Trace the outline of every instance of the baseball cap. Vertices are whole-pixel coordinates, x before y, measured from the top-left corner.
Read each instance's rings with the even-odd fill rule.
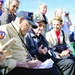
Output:
[[[35,24],[37,22],[44,22],[46,25],[46,22],[42,14],[38,13],[34,15],[34,20]]]
[[[23,17],[25,19],[31,24],[33,28],[37,28],[37,26],[33,20],[33,12],[23,11],[21,11],[17,13],[16,16],[17,17]]]

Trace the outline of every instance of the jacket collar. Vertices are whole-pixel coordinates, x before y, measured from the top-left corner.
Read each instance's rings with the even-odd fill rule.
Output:
[[[31,30],[29,32],[32,38],[35,38],[41,36],[41,34],[38,36],[34,33],[33,29],[29,29]]]

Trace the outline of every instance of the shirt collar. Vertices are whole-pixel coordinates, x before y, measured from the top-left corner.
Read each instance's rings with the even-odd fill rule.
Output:
[[[36,36],[32,29],[30,29],[30,32],[32,37],[36,37]]]
[[[20,29],[13,21],[11,22],[14,27],[18,33],[20,33]]]
[[[30,33],[32,34],[30,34],[32,38],[36,38],[41,36],[41,33],[38,37],[34,32],[33,29],[30,29]]]

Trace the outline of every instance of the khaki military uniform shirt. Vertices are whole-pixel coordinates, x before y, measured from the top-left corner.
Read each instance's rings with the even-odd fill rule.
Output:
[[[16,67],[17,61],[28,61],[29,59],[27,49],[24,47],[23,46],[22,40],[20,38],[18,34],[19,34],[19,29],[17,25],[15,25],[12,21],[12,23],[5,25],[0,26],[0,46],[4,45],[4,44],[12,38],[13,38],[13,37],[17,39],[15,43],[10,46],[6,49],[6,58],[7,62],[6,60],[4,65],[8,66],[8,70],[10,71],[12,69]]]

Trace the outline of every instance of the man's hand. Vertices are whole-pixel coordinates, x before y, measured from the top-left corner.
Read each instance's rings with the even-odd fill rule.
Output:
[[[17,63],[17,67],[21,67],[30,68],[34,68],[32,69],[38,68],[41,64],[42,62],[38,60],[33,60],[26,62],[27,61],[19,62]]]
[[[70,55],[70,51],[69,50],[65,50],[61,52],[63,53],[60,54],[61,58],[63,56],[69,56]]]
[[[46,47],[42,49],[43,45],[42,45],[38,48],[38,52],[41,54],[44,54],[44,56],[47,52],[48,51]]]
[[[6,55],[5,56],[5,52],[0,48],[0,62],[4,60]]]

